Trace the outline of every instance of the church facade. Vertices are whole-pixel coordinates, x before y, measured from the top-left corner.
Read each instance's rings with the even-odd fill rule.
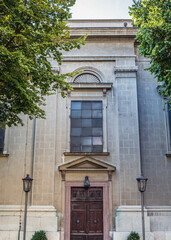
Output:
[[[62,98],[59,91],[54,95],[47,97],[45,107],[47,118],[29,120],[27,116],[23,116],[24,126],[8,128],[1,133],[0,176],[0,240],[22,239],[24,215],[24,203],[25,197],[22,186],[22,178],[28,174],[34,179],[32,189],[29,195],[27,225],[27,239],[30,240],[35,231],[45,230],[49,240],[126,240],[131,231],[137,232],[142,236],[140,191],[139,193],[136,179],[143,173],[148,179],[145,195],[145,224],[146,238],[150,240],[171,240],[171,146],[170,141],[171,117],[165,100],[160,96],[157,82],[146,69],[149,65],[149,61],[138,54],[138,47],[135,40],[136,30],[132,25],[132,20],[70,20],[71,34],[73,38],[88,34],[86,45],[79,50],[73,50],[63,54],[63,63],[60,67],[50,58],[55,74],[79,71],[75,77],[67,80],[74,90],[68,91],[66,98]]]

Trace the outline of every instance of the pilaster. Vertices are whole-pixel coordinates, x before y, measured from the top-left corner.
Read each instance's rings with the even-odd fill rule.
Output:
[[[139,193],[137,189],[137,184],[136,179],[140,174],[140,155],[139,132],[138,114],[137,93],[137,80],[136,76],[137,66],[124,67],[126,68],[121,67],[115,68],[115,74],[117,93],[118,115],[118,124],[119,146],[119,173],[120,201],[120,205],[135,205],[139,204]]]

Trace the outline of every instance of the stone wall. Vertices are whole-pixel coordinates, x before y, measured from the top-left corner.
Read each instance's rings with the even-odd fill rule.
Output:
[[[30,120],[23,115],[24,127],[13,127],[6,130],[4,150],[8,155],[0,156],[0,239],[4,240],[17,238],[20,214],[23,231],[23,215],[24,195],[22,187],[22,178],[28,173],[34,178],[32,191],[29,195],[28,222],[28,240],[35,230],[46,230],[50,240],[64,240],[65,204],[65,184],[64,177],[59,170],[60,165],[70,161],[75,161],[86,155],[70,154],[70,113],[72,100],[101,100],[103,104],[103,154],[87,156],[101,162],[109,163],[117,169],[109,176],[105,173],[85,171],[86,172],[69,172],[66,176],[66,181],[83,181],[86,174],[89,175],[90,181],[108,181],[110,190],[109,196],[110,224],[110,239],[119,240],[126,240],[130,231],[141,231],[140,193],[137,188],[136,177],[140,176],[141,169],[148,180],[147,190],[145,194],[145,202],[146,208],[145,213],[147,240],[169,240],[171,228],[170,223],[171,200],[170,187],[171,163],[170,158],[164,155],[169,150],[167,138],[167,114],[164,108],[162,99],[156,89],[157,83],[148,72],[143,70],[150,63],[138,54],[134,39],[136,31],[131,25],[131,19],[127,28],[123,27],[123,20],[93,21],[70,21],[72,29],[71,36],[76,37],[88,32],[87,44],[79,50],[74,50],[68,53],[64,53],[63,63],[60,68],[53,59],[49,59],[54,69],[58,69],[63,73],[81,70],[91,73],[95,73],[99,78],[99,84],[73,84],[74,78],[66,80],[72,84],[74,90],[68,93],[67,98],[62,98],[59,91],[54,95],[47,97],[45,109],[47,116],[46,120],[42,119]]]

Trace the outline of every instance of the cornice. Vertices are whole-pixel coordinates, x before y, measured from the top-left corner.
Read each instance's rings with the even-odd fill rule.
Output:
[[[66,62],[71,62],[88,61],[88,62],[93,61],[99,62],[104,61],[102,62],[107,61],[116,61],[116,59],[121,58],[134,58],[137,56],[135,55],[121,55],[105,56],[77,56],[71,55],[73,56],[67,56],[63,55],[63,60],[61,61]]]
[[[136,28],[130,27],[83,27],[79,26],[81,27],[75,27],[71,28],[70,33],[71,37],[76,37],[88,34],[88,38],[95,37],[120,37],[135,38],[137,30]]]
[[[115,73],[126,72],[137,72],[138,70],[138,66],[131,66],[129,67],[124,67],[126,68],[122,67],[116,67],[114,70]]]
[[[94,84],[90,83],[71,83],[73,82],[69,83],[73,88],[74,89],[110,89],[112,88],[112,84],[114,83],[92,83]]]

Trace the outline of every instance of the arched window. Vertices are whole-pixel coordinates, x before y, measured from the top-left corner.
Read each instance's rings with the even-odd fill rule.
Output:
[[[99,76],[94,75],[96,74],[88,73],[83,73],[77,76],[76,77],[74,80],[75,83],[100,83],[100,81],[98,77]]]

